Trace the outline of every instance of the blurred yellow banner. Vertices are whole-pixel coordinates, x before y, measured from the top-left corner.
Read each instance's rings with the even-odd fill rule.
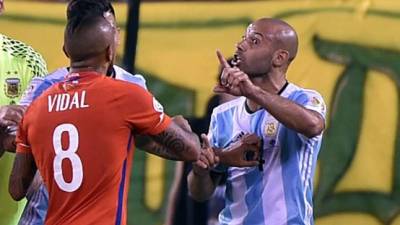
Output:
[[[400,137],[399,133],[400,39],[400,1],[389,0],[367,1],[336,0],[331,1],[289,0],[283,1],[227,2],[203,2],[142,3],[139,39],[136,65],[146,78],[151,77],[161,81],[160,88],[166,85],[182,87],[194,93],[193,98],[194,114],[200,116],[204,111],[206,102],[212,94],[212,87],[216,82],[218,62],[214,51],[219,48],[227,56],[233,55],[235,43],[241,39],[247,25],[253,20],[260,17],[272,17],[284,19],[297,30],[300,40],[299,54],[288,72],[289,81],[304,87],[318,90],[323,96],[328,106],[328,125],[321,151],[315,186],[315,213],[317,225],[400,225],[399,213],[400,207]],[[19,2],[9,2],[5,15],[0,17],[0,25],[2,33],[30,44],[43,54],[51,70],[68,64],[61,51],[65,16],[65,4]],[[144,188],[130,194],[145,196],[130,201],[138,201],[137,205],[130,207],[130,224],[159,224],[163,214],[158,210],[165,204],[167,188],[172,176],[171,164],[166,165],[156,162],[162,159],[139,156],[136,160],[139,166],[148,163],[152,164],[134,168],[133,189],[139,186]],[[126,22],[126,4],[116,4],[117,18],[123,29]],[[167,101],[172,89],[165,88],[156,95],[164,96],[166,109],[172,108],[182,100]],[[134,220],[137,214],[141,220]],[[150,188],[143,184],[152,184]]]

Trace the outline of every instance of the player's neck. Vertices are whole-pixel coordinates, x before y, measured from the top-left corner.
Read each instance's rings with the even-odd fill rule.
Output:
[[[68,70],[72,73],[87,72],[96,72],[102,74],[107,74],[107,68],[109,67],[101,66],[87,66],[82,64],[72,63],[71,62],[70,70]]]
[[[264,76],[256,77],[251,79],[254,85],[258,86],[264,90],[272,94],[278,94],[278,93],[286,83],[287,82],[285,74],[279,73],[271,73]]]
[[[271,73],[264,76],[256,77],[251,79],[254,85],[258,86],[262,89],[272,94],[276,94],[279,95],[284,90],[287,85],[287,82],[286,77],[284,73],[275,74]],[[248,109],[252,112],[254,112],[260,109],[261,107],[260,105],[249,99],[248,98],[246,102]]]

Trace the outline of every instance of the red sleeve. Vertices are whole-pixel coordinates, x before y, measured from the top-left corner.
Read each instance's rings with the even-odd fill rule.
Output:
[[[141,134],[146,134],[155,135],[160,133],[166,129],[170,125],[171,121],[170,117],[164,113],[163,107],[150,92],[138,86],[134,86],[134,89],[129,92],[127,102],[127,117],[128,122],[132,125],[135,132]]]
[[[26,117],[29,112],[27,112],[24,116],[19,125],[19,126],[16,137],[16,152],[19,153],[31,153],[31,149],[29,144],[28,142],[27,135],[26,122],[24,122]]]

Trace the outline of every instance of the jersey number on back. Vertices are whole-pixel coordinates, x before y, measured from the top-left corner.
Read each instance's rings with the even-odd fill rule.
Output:
[[[83,172],[82,163],[79,157],[76,153],[78,149],[79,145],[79,136],[77,128],[72,124],[61,124],[55,128],[53,135],[53,146],[56,154],[53,163],[54,174],[54,178],[57,184],[61,190],[68,192],[72,192],[77,190],[81,186],[83,178]],[[72,167],[72,179],[70,183],[66,182],[63,176],[62,166],[62,162],[65,158],[71,161]],[[69,141],[69,145],[67,149],[63,149],[61,139],[63,132],[67,132]]]

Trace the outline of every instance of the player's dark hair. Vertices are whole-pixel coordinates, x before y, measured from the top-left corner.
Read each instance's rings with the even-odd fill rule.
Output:
[[[73,37],[74,33],[80,29],[88,27],[88,25],[91,25],[95,23],[93,22],[99,19],[99,18],[103,18],[102,16],[94,15],[86,15],[82,17],[78,16],[79,17],[72,17],[71,19],[67,21],[67,24],[65,30],[65,38],[68,40]]]
[[[79,20],[76,20],[76,17],[69,20],[66,28],[64,45],[64,49],[67,53],[71,61],[82,61],[98,55],[107,49],[112,41],[114,41],[111,34],[106,32],[100,35],[92,35],[102,29],[98,27],[108,26],[112,27],[110,23],[102,16],[97,15],[93,16],[86,16]],[[92,40],[87,43],[84,43],[84,40],[88,40]]]
[[[115,13],[114,9],[109,0],[71,0],[68,5],[67,10],[67,20],[78,17],[82,18],[89,14],[92,15],[104,15],[105,12],[111,12],[114,16],[115,18]]]
[[[109,0],[71,0],[68,5],[67,10],[67,26],[66,28],[67,34],[71,34],[79,27],[82,22],[86,20],[90,17],[104,16],[104,13],[111,12],[115,18],[115,13],[114,9]]]

